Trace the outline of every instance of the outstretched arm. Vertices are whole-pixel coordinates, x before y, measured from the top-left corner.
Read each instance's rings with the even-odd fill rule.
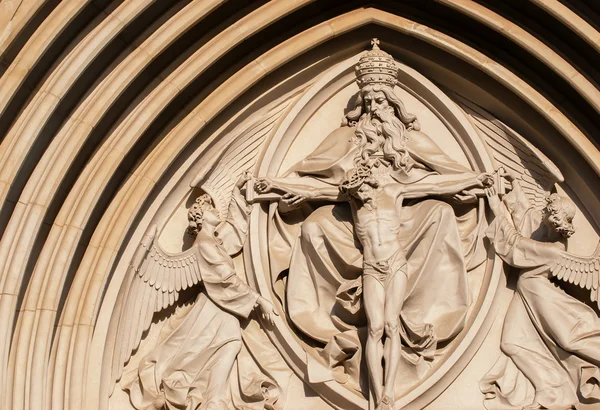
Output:
[[[212,301],[224,309],[239,316],[246,318],[254,308],[258,307],[263,319],[273,325],[274,316],[278,315],[271,303],[256,292],[237,275],[233,260],[214,238],[205,234],[201,231],[197,240],[196,246],[199,252],[197,272],[201,272],[202,282],[207,294]]]
[[[520,230],[524,228],[527,230],[524,225],[525,221],[532,218],[527,217],[534,208],[533,204],[529,200],[516,176],[508,172],[503,172],[501,175],[512,184],[512,189],[508,194],[504,195],[502,201],[510,213],[515,224]]]
[[[514,267],[521,268],[528,268],[545,265],[551,265],[557,258],[562,247],[560,243],[550,243],[537,241],[527,237],[523,237],[514,226],[513,221],[509,220],[505,214],[504,207],[493,187],[485,189],[489,205],[495,218],[490,227],[486,233],[493,245],[496,252],[505,262]]]
[[[229,205],[227,217],[219,224],[215,230],[215,234],[221,241],[228,254],[233,255],[239,252],[242,248],[246,239],[248,231],[248,218],[251,211],[251,206],[249,205],[241,191],[248,180],[253,176],[249,171],[245,171],[240,177],[236,183],[233,189],[231,200]]]
[[[282,194],[280,202],[280,211],[286,212],[298,207],[303,203],[309,200],[323,200],[335,202],[341,202],[346,200],[340,193],[338,187],[319,180],[314,178],[303,177],[283,178],[270,178],[264,177],[256,180],[255,189],[259,194],[274,192]]]
[[[260,193],[275,192],[283,194],[291,194],[295,196],[302,196],[307,199],[339,201],[343,200],[339,194],[339,190],[337,186],[312,178],[303,177],[283,178],[270,178],[264,177],[257,179],[255,186],[256,191]]]
[[[484,188],[493,185],[493,180],[490,174],[483,173],[475,177],[470,177],[463,180],[442,182],[438,184],[425,183],[403,184],[394,184],[390,187],[393,191],[393,195],[407,199],[420,198],[430,196],[448,196],[456,194],[464,190],[476,187]]]

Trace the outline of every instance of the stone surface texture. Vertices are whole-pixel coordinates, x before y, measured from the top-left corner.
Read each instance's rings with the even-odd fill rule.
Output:
[[[148,0],[0,0],[0,409],[115,410],[177,409],[204,410],[396,409],[472,410],[600,408],[600,69],[600,5],[578,0],[477,1],[207,0],[156,1]]]

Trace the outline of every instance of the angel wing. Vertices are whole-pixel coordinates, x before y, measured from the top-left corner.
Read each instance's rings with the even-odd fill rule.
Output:
[[[584,257],[571,254],[565,251],[561,252],[560,258],[550,268],[551,274],[560,280],[571,283],[580,287],[591,291],[591,301],[597,302],[600,309],[600,242],[596,248],[595,252],[590,256]]]
[[[243,172],[254,167],[257,158],[263,144],[275,129],[278,121],[283,115],[302,94],[303,88],[284,96],[270,104],[250,117],[235,128],[225,140],[227,147],[206,164],[195,177],[191,183],[192,188],[198,187],[211,196],[221,219],[225,219],[234,184]]]
[[[113,383],[120,379],[124,366],[129,360],[134,350],[138,348],[143,334],[150,327],[154,314],[174,305],[179,299],[180,292],[201,282],[201,276],[198,263],[199,255],[198,247],[194,246],[184,252],[177,254],[170,254],[161,248],[156,237],[157,226],[153,225],[140,243],[128,268],[127,277],[130,282],[124,298],[118,325],[116,336],[112,367]]]
[[[515,131],[497,119],[484,109],[456,94],[454,99],[467,115],[478,132],[489,148],[492,154],[497,166],[501,166],[517,175],[524,192],[531,204],[538,208],[543,208],[546,204],[546,198],[551,191],[555,183],[564,181],[564,177],[556,165],[540,151]]]

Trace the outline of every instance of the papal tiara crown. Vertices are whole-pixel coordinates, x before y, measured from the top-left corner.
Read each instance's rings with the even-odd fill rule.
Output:
[[[391,55],[383,51],[379,47],[379,40],[375,38],[371,42],[372,46],[372,50],[366,52],[355,67],[355,72],[357,79],[357,84],[361,87],[366,85],[379,83],[388,85],[392,87],[396,85],[397,81],[397,74],[398,70]]]

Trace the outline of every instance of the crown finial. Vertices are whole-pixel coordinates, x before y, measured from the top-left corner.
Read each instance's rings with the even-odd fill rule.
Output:
[[[393,57],[379,48],[380,40],[374,37],[371,41],[372,49],[364,53],[355,67],[355,73],[357,77],[357,84],[361,87],[374,84],[383,84],[394,87],[397,82],[397,69]]]

